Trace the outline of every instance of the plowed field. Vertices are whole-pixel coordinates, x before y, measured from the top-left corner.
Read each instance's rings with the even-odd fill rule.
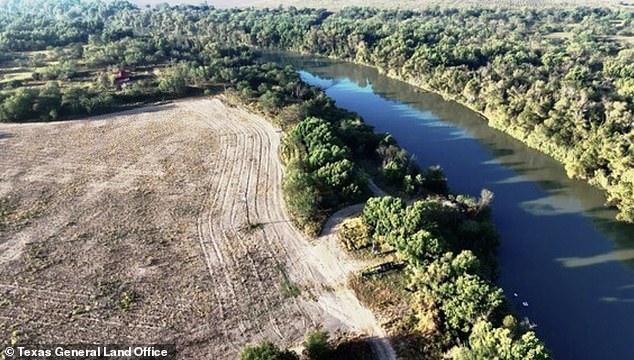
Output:
[[[283,172],[277,154],[281,134],[263,119],[217,99],[197,99],[82,120],[31,124],[0,124],[0,344],[14,338],[40,343],[176,343],[181,358],[233,359],[244,345],[268,338],[284,347],[299,343],[308,329],[317,325],[381,337],[383,333],[373,316],[345,286],[348,273],[363,266],[341,254],[330,232],[339,218],[333,218],[321,239],[308,240],[292,226],[283,206],[281,187]],[[382,358],[394,357],[387,342],[375,341]]]

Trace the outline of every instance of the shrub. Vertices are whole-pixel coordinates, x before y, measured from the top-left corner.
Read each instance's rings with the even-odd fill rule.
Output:
[[[293,353],[289,351],[283,351],[278,348],[275,344],[267,340],[258,345],[252,346],[247,346],[242,352],[240,356],[240,360],[296,360],[298,357]]]
[[[321,330],[317,330],[313,331],[309,331],[306,336],[304,343],[306,349],[305,351],[308,355],[311,360],[324,360],[329,359],[329,354],[331,350],[328,343],[329,335],[327,331]]]
[[[355,218],[346,220],[342,223],[337,234],[339,241],[349,250],[357,250],[371,245],[372,240],[370,227],[367,224],[363,222],[362,218]]]

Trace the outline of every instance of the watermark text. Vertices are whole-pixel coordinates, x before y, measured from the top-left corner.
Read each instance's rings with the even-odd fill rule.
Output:
[[[112,344],[108,345],[98,344],[81,344],[63,345],[18,345],[5,347],[3,351],[6,359],[104,359],[126,359],[130,360],[137,359],[174,360],[176,355],[175,346],[170,344],[138,345],[132,345]]]

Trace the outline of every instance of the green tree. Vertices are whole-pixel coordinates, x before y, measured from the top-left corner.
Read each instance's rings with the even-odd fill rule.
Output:
[[[329,359],[329,355],[331,351],[328,341],[329,339],[329,335],[328,331],[324,330],[316,330],[314,331],[309,331],[306,336],[305,340],[303,344],[306,350],[306,352],[311,360],[325,360]]]
[[[245,347],[240,356],[240,360],[294,360],[299,358],[295,354],[289,351],[283,351],[278,348],[275,344],[265,339],[261,344],[257,345],[252,345]]]
[[[323,215],[320,210],[321,200],[321,196],[314,185],[314,181],[310,175],[298,169],[289,166],[289,169],[284,179],[283,188],[285,195],[286,204],[293,220],[298,226],[306,232],[312,235],[316,235],[318,231],[318,225],[323,218]]]
[[[88,91],[84,88],[79,86],[72,86],[65,90],[62,96],[62,106],[68,110],[72,114],[79,114],[87,111],[83,105],[87,102],[89,95]]]
[[[405,204],[401,199],[389,196],[377,198],[378,197],[371,198],[367,201],[363,211],[363,215],[364,221],[370,225],[373,229],[375,236],[384,236],[395,230],[399,230],[403,226]]]
[[[27,120],[34,117],[33,105],[37,97],[37,94],[34,90],[25,88],[19,88],[15,93],[4,100],[0,108],[0,121],[20,121]]]
[[[471,329],[479,319],[491,316],[504,302],[504,296],[502,291],[477,275],[480,265],[475,256],[469,251],[464,251],[454,257],[450,252],[428,266],[423,273],[419,274],[412,279],[414,285],[420,287],[421,291],[419,295],[423,298],[422,303],[434,301],[440,304],[440,308],[444,315],[446,328],[456,336],[463,336],[470,333]]]
[[[187,66],[184,64],[175,64],[166,69],[159,83],[159,90],[168,93],[180,96],[184,95],[187,91],[188,87],[187,88],[188,77]]]
[[[33,106],[33,110],[39,114],[41,120],[55,120],[59,117],[59,113],[61,108],[62,98],[59,86],[56,82],[48,82],[45,86],[40,89],[37,100]]]
[[[537,339],[534,332],[529,332],[519,335],[514,335],[511,330],[504,328],[496,328],[489,322],[485,320],[479,320],[474,326],[468,341],[468,346],[454,348],[451,352],[453,358],[458,360],[485,359],[514,360],[546,360],[551,358],[544,344]]]

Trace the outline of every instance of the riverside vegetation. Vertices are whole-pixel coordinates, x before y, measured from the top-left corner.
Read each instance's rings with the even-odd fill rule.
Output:
[[[633,11],[584,8],[568,10],[431,9],[423,11],[348,8],[336,13],[308,9],[229,11],[230,20],[211,24],[221,33],[234,34],[227,40],[245,42],[260,47],[270,47],[328,56],[371,65],[392,76],[452,98],[486,115],[491,125],[550,155],[565,165],[568,174],[606,190],[609,204],[620,209],[619,220],[634,222],[634,160],[632,124],[633,74]]]
[[[634,222],[634,157],[633,144],[634,54],[634,13],[630,10],[613,10],[596,8],[524,10],[476,9],[383,10],[363,8],[348,8],[336,13],[305,9],[271,10],[230,12],[231,21],[217,24],[217,29],[240,35],[239,39],[260,47],[271,47],[333,57],[370,65],[389,75],[456,100],[487,116],[489,124],[550,155],[564,164],[569,176],[585,180],[607,191],[608,204],[620,209],[619,220]]]
[[[353,279],[352,283],[360,298],[388,319],[387,324],[400,353],[407,358],[437,359],[441,358],[468,359],[550,359],[549,353],[526,322],[521,323],[513,316],[501,290],[491,282],[495,277],[496,251],[498,238],[491,220],[489,204],[494,195],[487,190],[483,190],[479,199],[453,194],[428,196],[407,205],[402,199],[388,196],[368,199],[360,217],[348,220],[339,235],[350,251],[359,252],[371,245],[384,251],[373,251],[374,256],[384,257],[385,253],[396,251],[398,260],[404,260],[408,267],[404,274],[386,274],[371,278],[361,276]]]

